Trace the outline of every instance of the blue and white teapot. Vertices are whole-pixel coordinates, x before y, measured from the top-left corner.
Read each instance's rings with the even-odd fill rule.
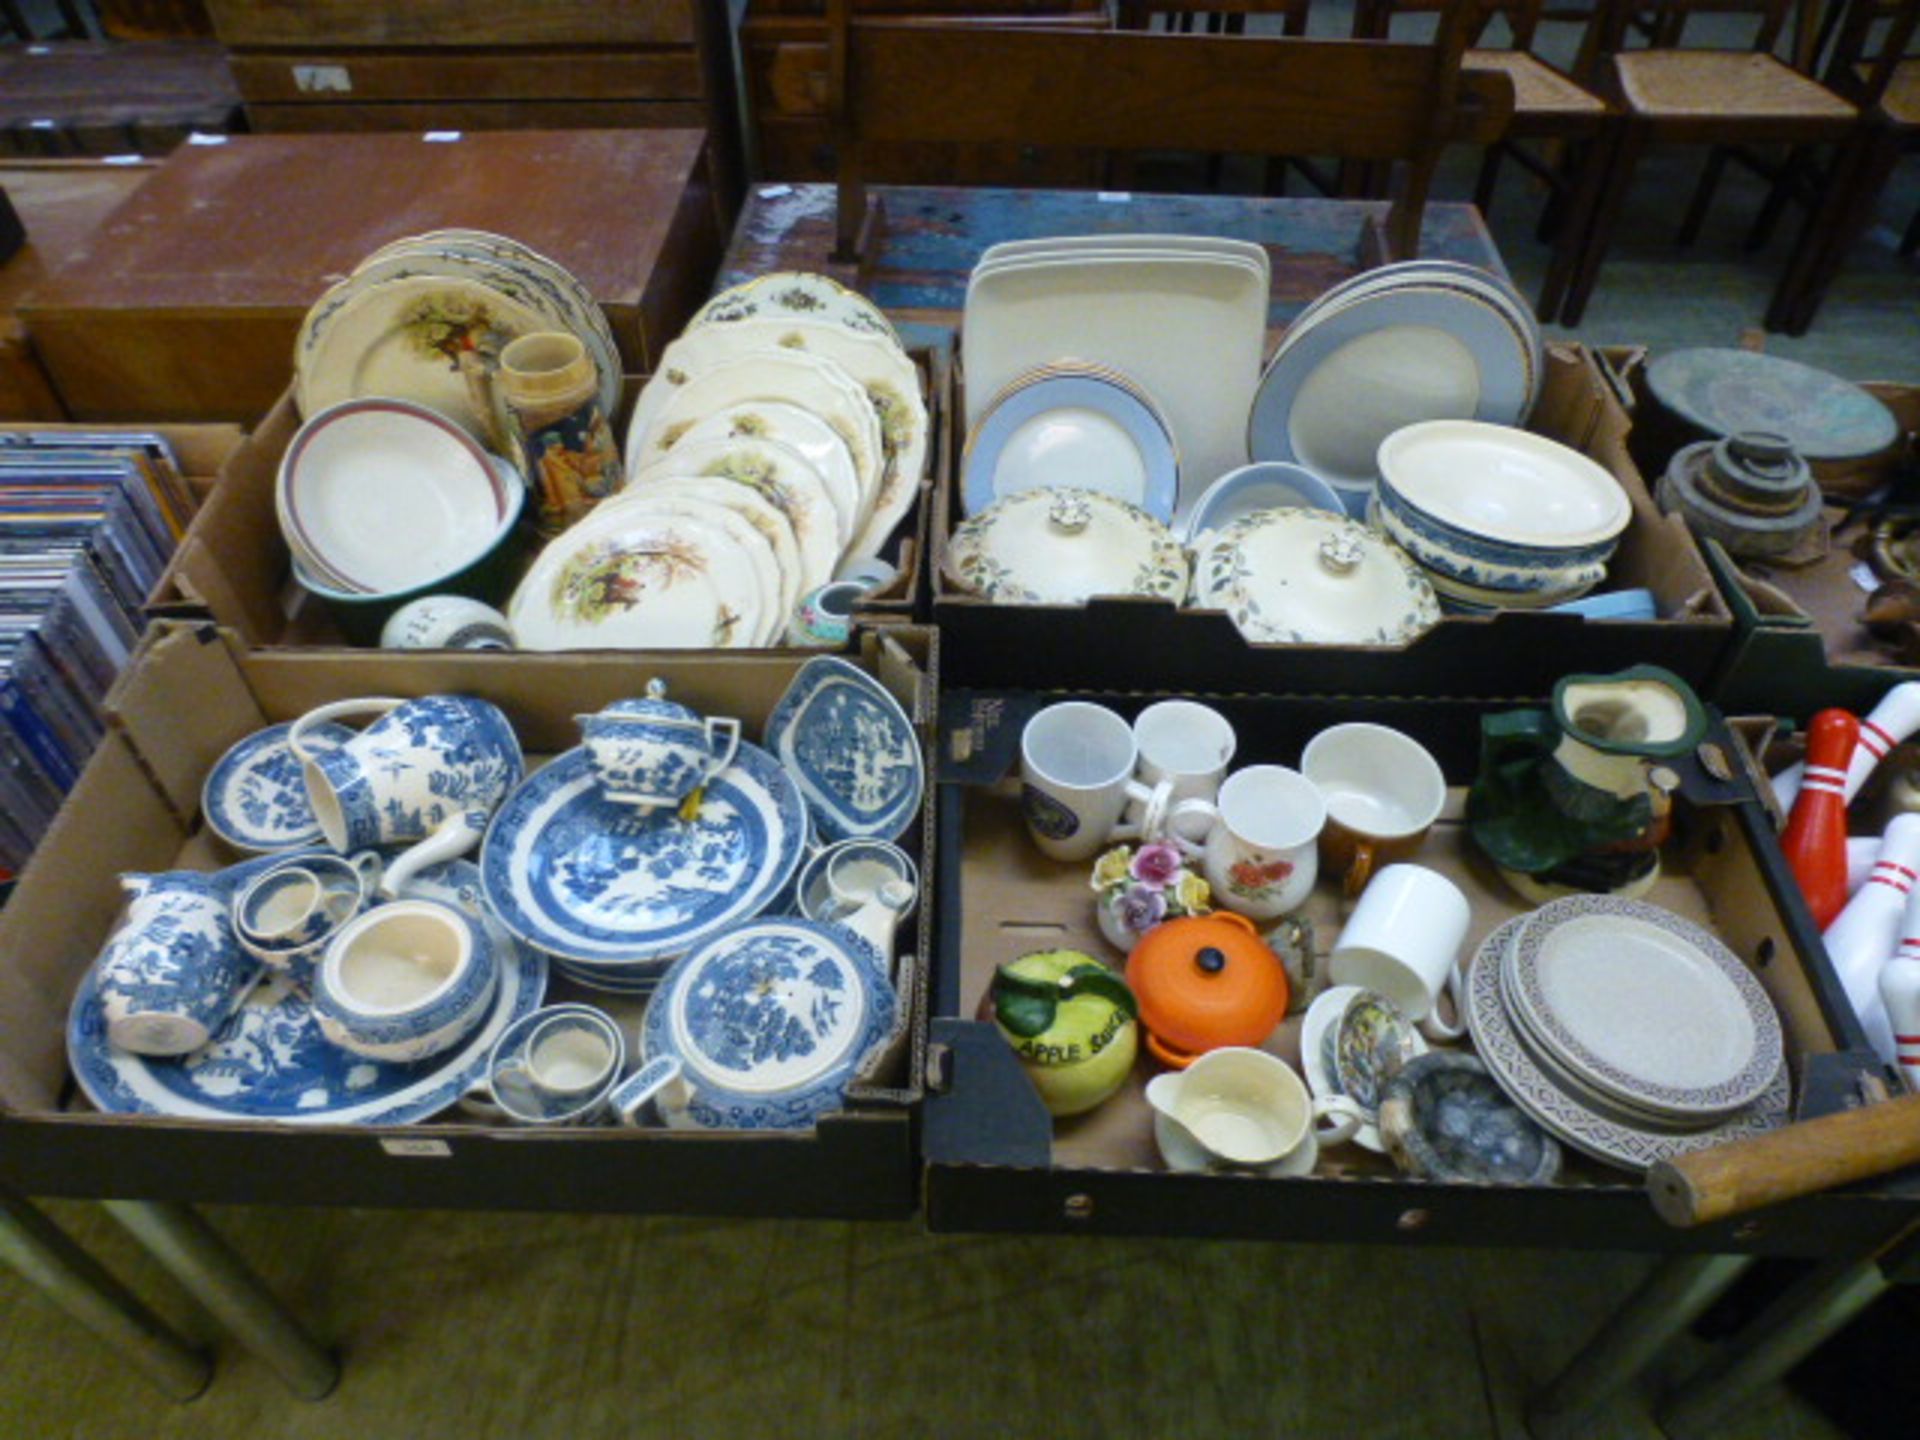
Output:
[[[590,763],[608,799],[646,811],[680,805],[733,762],[740,739],[740,721],[729,717],[703,717],[690,708],[666,698],[666,682],[657,678],[648,681],[646,698],[614,702],[596,714],[577,716]]]

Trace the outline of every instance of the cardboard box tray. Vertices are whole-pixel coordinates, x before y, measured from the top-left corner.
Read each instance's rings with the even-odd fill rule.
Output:
[[[153,612],[177,618],[206,617],[233,631],[250,647],[342,648],[343,640],[322,604],[292,581],[289,554],[275,515],[275,483],[281,459],[302,422],[291,392],[284,394],[243,445],[229,455],[218,482],[152,599]],[[922,483],[920,496],[881,553],[901,571],[894,584],[864,600],[860,616],[871,621],[910,619],[921,610],[930,500],[944,477],[951,449],[948,432],[953,422],[949,364],[944,350],[914,350],[929,394],[933,474]],[[614,433],[623,438],[642,379],[629,376]]]
[[[0,1178],[26,1193],[232,1202],[860,1217],[904,1216],[916,1202],[912,1115],[922,1068],[930,904],[901,932],[900,1029],[881,1067],[854,1087],[848,1108],[805,1132],[751,1134],[621,1130],[488,1128],[451,1112],[421,1126],[370,1127],[237,1123],[98,1114],[75,1091],[66,1066],[65,1027],[72,994],[121,911],[120,872],[215,867],[234,858],[197,824],[200,780],[229,744],[258,728],[345,696],[469,692],[503,706],[533,761],[575,743],[574,714],[641,691],[650,675],[666,677],[676,697],[708,713],[736,715],[754,737],[802,661],[801,656],[593,656],[249,654],[211,626],[158,625],[111,702],[116,723],[0,917]],[[925,727],[935,704],[936,638],[931,630],[897,627],[867,636],[860,656]],[[935,870],[931,809],[903,840],[930,879]],[[590,991],[573,992],[555,977],[548,996],[602,1002],[631,1028],[638,1015]]]
[[[1085,867],[1046,861],[1023,834],[1015,784],[1004,779],[1026,717],[1054,695],[953,691],[943,697],[941,916],[924,1146],[929,1223],[936,1230],[1058,1231],[1422,1243],[1820,1254],[1891,1232],[1920,1194],[1920,1172],[1692,1232],[1673,1231],[1657,1219],[1636,1178],[1565,1148],[1561,1181],[1543,1188],[1454,1185],[1404,1179],[1387,1160],[1348,1144],[1324,1148],[1314,1176],[1295,1180],[1167,1173],[1158,1156],[1142,1088],[1154,1070],[1144,1052],[1127,1087],[1090,1115],[1052,1123],[995,1027],[974,1017],[996,966],[1034,948],[1077,947],[1119,963],[1096,929]],[[1652,901],[1716,929],[1767,989],[1784,1022],[1798,1115],[1817,1114],[1847,1102],[1862,1076],[1885,1074],[1865,1047],[1746,781],[1721,782],[1689,762],[1677,824]],[[1460,882],[1474,906],[1469,946],[1525,907],[1469,847],[1459,819],[1463,788],[1477,765],[1479,702],[1345,701],[1238,696],[1209,699],[1233,720],[1241,741],[1236,763],[1295,763],[1306,740],[1329,724],[1362,719],[1396,726],[1429,746],[1454,786],[1450,807],[1417,858]],[[1322,958],[1330,952],[1346,909],[1325,875],[1308,907]],[[1264,1047],[1297,1064],[1300,1016],[1287,1020]],[[1092,695],[1127,714],[1155,697]],[[1733,744],[1720,727],[1712,743]]]
[[[1543,694],[1569,667],[1599,673],[1638,663],[1660,663],[1705,690],[1734,636],[1731,616],[1685,523],[1660,514],[1626,447],[1631,424],[1625,410],[1585,346],[1550,346],[1546,385],[1528,427],[1592,456],[1618,478],[1632,502],[1634,515],[1612,562],[1608,587],[1652,589],[1662,617],[1652,622],[1590,621],[1576,615],[1507,611],[1486,617],[1449,616],[1406,647],[1268,645],[1246,643],[1225,612],[1178,609],[1163,600],[1101,598],[1079,606],[997,606],[958,591],[942,571],[948,536],[961,517],[959,459],[950,466],[951,483],[936,497],[932,539],[933,613],[943,632],[950,683],[1030,688],[1229,688],[1296,694],[1503,696]]]

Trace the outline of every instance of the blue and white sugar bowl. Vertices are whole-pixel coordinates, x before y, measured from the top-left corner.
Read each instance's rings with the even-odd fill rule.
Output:
[[[487,1015],[497,986],[499,961],[486,932],[476,919],[455,907],[430,900],[399,900],[367,910],[335,934],[315,975],[312,1004],[323,1034],[338,1047],[374,1060],[405,1064],[440,1053],[461,1041]]]
[[[703,717],[689,707],[668,699],[666,682],[656,677],[648,682],[646,698],[617,701],[595,714],[578,717],[589,762],[607,798],[646,811],[681,804],[732,763],[740,741],[740,721],[729,717]]]

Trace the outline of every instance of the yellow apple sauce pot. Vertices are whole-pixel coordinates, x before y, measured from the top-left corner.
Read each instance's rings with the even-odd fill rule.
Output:
[[[1056,1116],[1077,1115],[1098,1106],[1124,1084],[1133,1064],[1138,1046],[1137,1006],[1128,985],[1116,972],[1084,952],[1065,949],[1030,953],[998,968],[983,1005],[1001,1034],[1014,1049],[1049,1111]]]

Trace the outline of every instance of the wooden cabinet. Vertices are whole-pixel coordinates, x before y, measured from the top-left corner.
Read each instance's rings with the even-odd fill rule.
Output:
[[[827,102],[828,49],[822,0],[752,0],[740,32],[742,74],[757,152],[756,175],[777,180],[827,180],[835,177],[834,156]],[[882,183],[1022,186],[1072,188],[1099,183],[1103,154],[1092,150],[1040,150],[1025,146],[886,145],[869,147],[869,180]],[[857,8],[978,19],[981,24],[1033,23],[1107,28],[1110,23],[1102,0],[874,0]]]
[[[442,227],[470,227],[507,233],[569,267],[604,305],[629,370],[643,372],[706,296],[724,243],[701,130],[652,130],[472,133],[450,143],[425,142],[419,134],[233,137],[222,145],[182,147],[126,203],[69,249],[63,266],[21,303],[20,313],[66,407],[76,420],[259,420],[289,383],[294,335],[312,301],[370,252],[396,237]]]
[[[713,138],[717,179],[731,201],[740,183],[731,44],[722,0],[380,0],[207,0],[215,31],[224,43],[253,128],[261,132],[705,127]]]

